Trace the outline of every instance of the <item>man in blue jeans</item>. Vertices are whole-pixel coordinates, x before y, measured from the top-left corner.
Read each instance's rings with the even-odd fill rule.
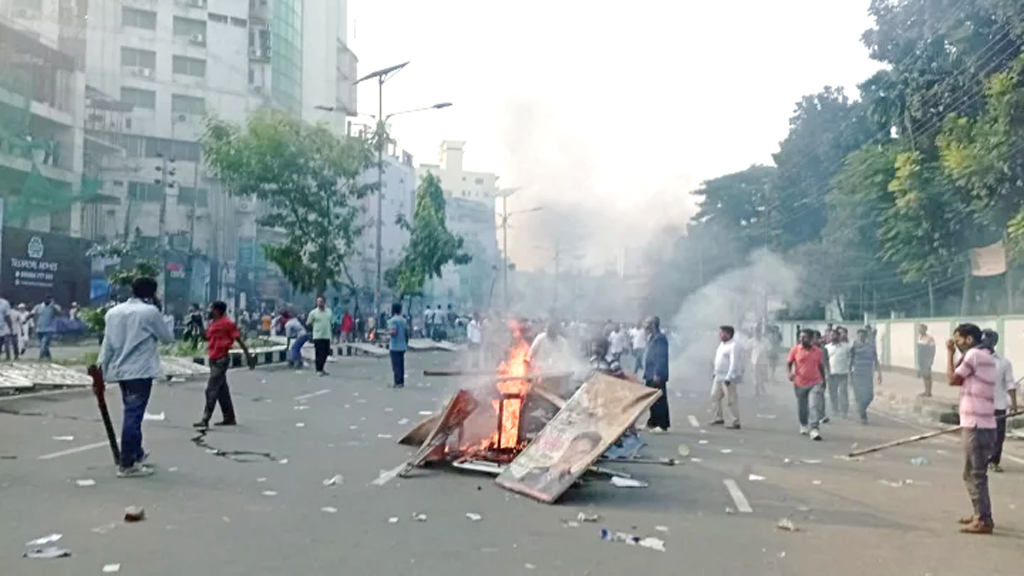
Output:
[[[36,330],[40,343],[40,359],[51,359],[50,345],[54,331],[55,319],[60,310],[59,306],[55,304],[51,295],[47,295],[43,303],[41,303],[33,309],[32,314],[36,322]]]
[[[402,314],[402,303],[394,303],[391,308],[392,316],[386,324],[390,335],[389,344],[390,356],[394,380],[394,388],[399,389],[404,388],[404,382],[405,364],[404,359],[408,344],[408,325]]]
[[[174,336],[163,319],[156,294],[157,284],[153,278],[141,277],[134,281],[132,287],[133,297],[109,310],[105,317],[105,330],[98,361],[107,382],[119,382],[124,409],[121,443],[121,458],[118,476],[125,478],[153,475],[154,469],[144,465],[147,456],[142,446],[142,422],[150,396],[153,379],[161,375],[158,344],[174,342]]]

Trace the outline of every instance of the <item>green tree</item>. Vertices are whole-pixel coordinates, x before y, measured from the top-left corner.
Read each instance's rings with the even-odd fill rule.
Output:
[[[438,177],[428,173],[421,181],[417,189],[416,202],[412,223],[408,222],[404,217],[399,217],[398,224],[410,233],[410,239],[397,266],[387,271],[385,278],[386,283],[402,297],[421,294],[427,280],[441,277],[443,268],[448,262],[463,266],[471,261],[471,256],[463,251],[464,240],[448,231],[445,220],[445,199]]]
[[[741,246],[748,250],[755,246],[761,246],[767,243],[771,232],[768,219],[773,198],[772,186],[776,175],[776,168],[768,166],[756,165],[743,171],[730,174],[703,182],[700,188],[691,194],[701,197],[698,203],[698,212],[693,219],[694,223],[706,227],[733,233]]]
[[[262,245],[267,259],[277,265],[296,291],[322,293],[330,286],[356,289],[346,263],[354,254],[361,229],[359,200],[375,188],[375,184],[363,184],[362,175],[373,163],[373,148],[365,141],[354,138],[339,139],[325,126],[312,126],[279,111],[265,110],[252,115],[243,127],[216,119],[208,119],[202,141],[206,162],[215,176],[222,180],[230,194],[258,199],[266,211],[257,221],[260,225],[283,230],[286,239],[280,245]]]

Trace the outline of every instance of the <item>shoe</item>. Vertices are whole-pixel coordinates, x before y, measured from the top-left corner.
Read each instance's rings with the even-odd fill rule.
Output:
[[[830,417],[826,416],[820,420],[820,423],[825,424],[829,423],[830,421]]]
[[[710,426],[724,425],[725,423],[724,419],[716,419],[709,423]]]
[[[977,520],[960,529],[960,533],[982,535],[992,534],[994,529],[994,523],[990,521],[986,522],[981,520]]]
[[[213,425],[218,426],[236,426],[238,421],[234,420],[223,420],[218,422],[217,422]]]
[[[663,434],[667,433],[667,430],[660,427],[653,427],[648,430],[650,434]]]
[[[209,421],[207,420],[201,420],[193,424],[193,427],[199,429],[208,429],[209,427]]]
[[[404,389],[404,384],[395,384],[394,383],[393,388],[398,389]]]
[[[977,521],[976,517],[972,515],[972,516],[960,518],[958,521],[959,524],[964,525],[969,525],[974,523]]]
[[[810,429],[806,426],[801,425],[799,431],[800,435],[808,435]]]
[[[725,426],[726,429],[731,430],[738,430],[742,429],[740,423],[736,422],[737,423],[731,423]]]
[[[817,441],[821,441],[822,439],[821,435],[818,429],[811,429],[809,433],[809,436],[811,440]]]
[[[994,464],[994,463],[989,466],[991,466],[991,470],[996,473],[1003,473],[1004,471],[1003,466],[1002,468],[1000,464]]]
[[[117,475],[120,478],[135,478],[153,475],[156,472],[153,468],[137,463],[129,468],[120,468]]]
[[[144,465],[148,463],[150,459],[151,454],[148,452],[144,451],[142,455],[142,456],[137,459],[137,463],[141,465]]]

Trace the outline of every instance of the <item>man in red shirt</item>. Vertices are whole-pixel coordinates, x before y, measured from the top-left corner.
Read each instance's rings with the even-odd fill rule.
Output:
[[[195,428],[207,429],[215,408],[219,402],[223,420],[215,424],[221,426],[232,426],[237,424],[226,376],[227,371],[231,364],[229,351],[236,340],[246,356],[246,361],[250,369],[255,368],[255,363],[235,323],[226,316],[227,304],[221,301],[211,303],[209,311],[210,323],[206,332],[208,347],[210,374],[206,391],[206,401],[202,419],[194,424]]]
[[[354,322],[353,318],[349,313],[347,309],[345,309],[343,315],[341,323],[341,333],[343,342],[351,342],[351,337],[354,330]]]
[[[807,329],[801,331],[799,343],[791,349],[788,358],[788,366],[798,403],[798,414],[801,434],[808,434],[812,440],[821,441],[819,427],[824,415],[825,404],[824,393],[826,371],[824,354],[821,349],[813,344],[814,330]]]

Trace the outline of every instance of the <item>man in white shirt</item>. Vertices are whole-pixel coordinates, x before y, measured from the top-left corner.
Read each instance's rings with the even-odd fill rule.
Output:
[[[11,348],[14,348],[14,359],[17,360],[19,356],[17,337],[12,320],[12,310],[9,301],[0,297],[0,344],[5,352],[6,360],[11,361]]]
[[[625,335],[624,330],[620,325],[615,325],[611,333],[608,338],[609,347],[608,356],[618,361],[622,354],[625,352],[628,345],[628,339]]]
[[[156,279],[140,276],[132,284],[133,298],[114,307],[106,313],[104,337],[97,362],[107,382],[119,382],[124,409],[121,443],[121,461],[118,476],[125,478],[147,476],[153,474],[153,469],[144,465],[146,454],[142,446],[142,423],[152,388],[153,379],[162,375],[158,344],[174,342],[174,335],[168,328],[158,307]]]
[[[755,395],[759,396],[767,392],[766,386],[769,379],[769,343],[759,329],[755,334],[750,350],[750,361],[752,372],[752,377],[755,387]]]
[[[568,342],[561,334],[559,323],[555,320],[550,320],[545,330],[534,339],[529,351],[528,360],[535,365],[545,370],[563,370],[572,368],[572,359]]]
[[[479,314],[474,313],[471,320],[467,326],[467,333],[468,347],[470,354],[470,358],[471,366],[475,368],[482,364],[481,350],[483,334]]]
[[[634,359],[634,374],[638,374],[642,373],[644,356],[648,334],[641,326],[635,326],[630,329],[629,335],[631,339],[632,354]]]
[[[996,379],[994,397],[996,424],[996,441],[990,461],[990,466],[994,472],[1003,472],[1001,465],[1001,456],[1006,433],[1006,414],[1017,412],[1017,394],[1011,361],[993,351],[992,357],[996,360]],[[998,333],[992,330],[983,330],[982,335],[983,345],[989,346],[994,350],[999,341]]]
[[[726,402],[730,413],[730,421],[725,428],[737,430],[741,429],[739,411],[737,386],[742,381],[743,375],[742,347],[735,340],[735,329],[731,326],[720,326],[720,343],[716,352],[714,364],[714,380],[711,395],[713,406],[714,418],[710,425],[724,425],[723,398]]]
[[[845,330],[840,328],[832,331],[829,343],[825,346],[829,365],[829,372],[827,389],[832,410],[832,414],[847,418],[849,406],[849,385],[853,359],[852,348]]]

